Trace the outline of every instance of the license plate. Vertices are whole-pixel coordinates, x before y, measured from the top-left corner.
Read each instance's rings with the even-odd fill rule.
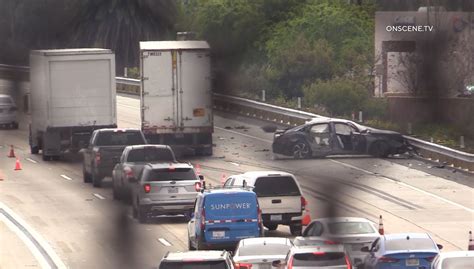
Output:
[[[364,247],[364,244],[352,244],[352,250],[354,251],[358,251],[360,252],[362,247]]]
[[[178,188],[168,188],[168,193],[178,193]]]
[[[225,236],[225,231],[213,231],[212,233],[212,237],[217,239],[222,238],[226,237]]]
[[[270,218],[271,221],[281,221],[282,219],[282,215],[271,215]]]
[[[406,266],[419,266],[419,259],[407,259],[406,262]]]

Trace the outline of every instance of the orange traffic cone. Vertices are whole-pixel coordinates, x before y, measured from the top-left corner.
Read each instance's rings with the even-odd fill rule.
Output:
[[[196,171],[196,173],[199,175],[201,175],[201,168],[199,164],[197,164],[195,165]]]
[[[12,144],[10,150],[8,157],[11,158],[15,158],[16,157],[14,152],[14,148]]]
[[[221,185],[223,186],[225,184],[226,178],[227,177],[225,173],[223,173],[221,177]]]
[[[384,235],[384,229],[382,215],[380,215],[379,222],[379,231],[378,231],[380,235]]]
[[[15,170],[22,170],[20,161],[17,157],[15,167],[14,171]]]
[[[474,250],[474,243],[472,235],[472,231],[469,231],[469,237],[468,250],[470,251]]]

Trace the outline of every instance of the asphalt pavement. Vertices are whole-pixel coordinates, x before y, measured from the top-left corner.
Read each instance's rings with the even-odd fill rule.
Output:
[[[215,113],[214,156],[205,158],[197,157],[185,159],[201,166],[202,174],[213,184],[220,184],[221,177],[252,170],[281,170],[294,173],[299,180],[309,204],[312,218],[331,216],[361,216],[377,222],[379,215],[383,216],[386,233],[397,232],[429,232],[437,242],[444,245],[444,251],[466,249],[468,241],[468,231],[473,229],[474,205],[473,176],[447,168],[436,168],[432,164],[402,156],[396,158],[380,159],[367,156],[335,157],[308,160],[276,159],[271,152],[272,133],[264,133],[260,127],[268,123],[224,113]],[[20,124],[20,130],[0,130],[0,202],[22,220],[32,235],[40,237],[39,244],[47,255],[56,256],[69,268],[155,268],[166,251],[187,250],[187,237],[186,224],[183,218],[170,217],[158,218],[146,224],[140,224],[131,217],[131,209],[125,203],[112,200],[111,180],[107,178],[102,188],[98,189],[82,182],[82,164],[77,156],[69,156],[60,161],[43,162],[40,155],[29,155],[27,124],[28,118],[26,115]],[[40,266],[40,262],[22,239],[8,228],[8,220],[0,218],[0,238],[10,246],[15,246],[22,251],[0,251],[0,267],[5,268],[15,260],[24,262],[24,267]],[[139,101],[136,97],[118,96],[117,101],[119,127],[139,127]],[[14,145],[16,154],[22,165],[22,170],[14,172],[15,158],[7,158],[10,145]],[[289,236],[288,227],[280,227],[277,231],[266,233],[273,236]]]

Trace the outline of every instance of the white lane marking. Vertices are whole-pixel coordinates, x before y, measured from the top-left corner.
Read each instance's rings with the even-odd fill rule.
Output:
[[[67,180],[72,181],[73,179],[65,175],[60,175],[61,177]]]
[[[273,141],[265,139],[264,139],[250,135],[241,133],[239,132],[234,131],[219,127],[215,126],[214,128],[218,129],[219,130],[225,131],[236,134],[243,136],[261,141],[268,143],[273,143]]]
[[[236,166],[240,166],[240,164],[234,162],[230,162],[231,164]]]
[[[158,241],[163,244],[163,245],[168,247],[173,245],[167,241],[167,240],[163,238],[159,238]]]
[[[9,208],[4,204],[0,202],[0,208],[4,210],[12,218],[19,224],[22,226],[22,229],[26,230],[30,235],[43,249],[56,266],[59,269],[66,269],[66,266],[53,249],[44,238],[33,229],[21,218],[17,215]],[[2,214],[0,214],[0,219],[20,238],[33,254],[40,264],[42,268],[51,268],[51,265],[47,261],[45,256],[41,254],[39,250],[20,228]]]
[[[101,194],[93,193],[93,195],[99,199],[103,200],[107,199],[106,198],[100,195]]]
[[[404,186],[411,189],[422,193],[433,197],[439,200],[443,201],[452,205],[460,208],[472,213],[474,213],[474,209],[467,207],[447,199],[432,193],[426,191],[419,188],[400,181],[394,180],[383,175],[366,170],[355,166],[338,161],[331,159],[330,158],[331,161],[342,165],[362,172],[380,177],[391,182]]]
[[[27,158],[25,159],[31,162],[37,164],[35,163],[39,163],[37,161],[30,158]]]

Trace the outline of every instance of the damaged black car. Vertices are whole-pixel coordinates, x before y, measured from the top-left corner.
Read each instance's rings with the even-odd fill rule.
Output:
[[[348,120],[328,118],[316,118],[304,124],[293,128],[275,131],[272,147],[274,153],[288,156],[292,156],[297,159],[301,159],[313,157],[323,157],[329,155],[341,155],[368,154],[376,157],[380,157],[384,158],[394,154],[402,154],[414,149],[400,133],[392,131],[382,130],[364,126]]]

